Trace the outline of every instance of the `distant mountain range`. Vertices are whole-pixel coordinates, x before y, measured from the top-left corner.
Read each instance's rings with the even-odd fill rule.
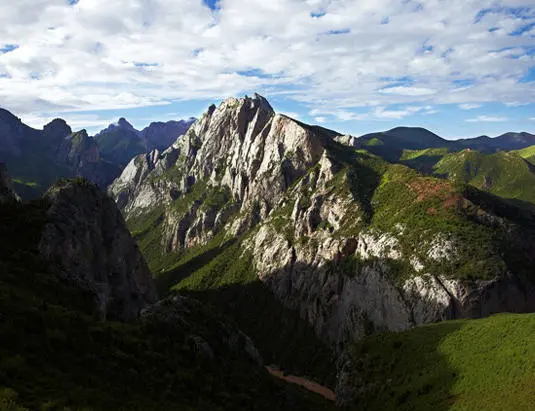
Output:
[[[196,118],[190,118],[186,120],[162,122],[153,122],[142,130],[137,130],[124,118],[120,118],[118,122],[111,124],[105,129],[96,134],[95,138],[99,145],[103,158],[115,163],[123,166],[135,156],[139,154],[157,149],[161,151],[170,146],[179,136],[184,134],[194,122]]]
[[[366,150],[391,162],[401,163],[424,173],[447,178],[457,183],[468,184],[502,197],[535,203],[535,135],[525,132],[517,133],[509,132],[494,138],[486,136],[452,141],[446,140],[423,128],[399,127],[383,132],[369,134],[359,137],[341,136],[336,139],[347,145]]]
[[[37,197],[59,178],[83,177],[105,189],[120,174],[122,169],[131,158],[138,154],[155,149],[162,149],[168,146],[187,130],[194,120],[193,118],[184,121],[154,122],[141,131],[134,129],[126,119],[122,118],[115,124],[110,125],[93,137],[89,136],[85,130],[73,132],[70,126],[62,119],[56,119],[44,126],[41,131],[28,126],[7,110],[0,109],[0,161],[6,164],[13,178],[14,188],[25,199]]]
[[[445,148],[449,151],[459,151],[463,149],[468,148],[485,153],[491,153],[499,151],[505,151],[522,149],[535,144],[535,135],[524,132],[517,133],[513,132],[506,133],[494,138],[484,136],[455,140],[447,140],[423,128],[413,127],[398,127],[390,130],[381,132],[368,134],[352,139],[352,145],[358,148],[363,148],[390,161],[396,161],[400,159],[404,150],[419,150],[429,148]]]

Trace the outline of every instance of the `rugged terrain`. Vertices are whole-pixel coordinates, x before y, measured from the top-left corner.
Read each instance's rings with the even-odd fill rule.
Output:
[[[522,207],[469,186],[421,174],[403,165],[390,163],[353,145],[351,140],[325,129],[309,126],[275,112],[264,98],[256,94],[253,98],[227,99],[219,107],[211,106],[180,141],[162,153],[155,151],[134,158],[110,188],[156,277],[157,284],[163,294],[171,288],[190,293],[213,304],[236,321],[259,345],[262,355],[292,371],[310,374],[333,383],[326,369],[333,368],[329,352],[308,359],[288,356],[284,349],[298,350],[299,338],[315,334],[317,347],[326,346],[338,357],[352,342],[381,331],[402,331],[418,325],[457,318],[482,317],[502,311],[527,312],[535,310],[535,291],[532,271],[535,214],[530,206]],[[258,326],[256,317],[263,314],[254,301],[265,301],[263,307],[277,307],[277,303],[290,313],[298,313],[298,330],[288,340],[288,321],[274,318]]]
[[[8,111],[0,109],[0,160],[6,164],[13,178],[15,188],[22,197],[28,199],[37,197],[59,178],[84,177],[103,188],[107,187],[120,173],[121,169],[101,159],[97,142],[83,130],[74,133],[64,120],[56,119],[44,126],[43,130],[36,130],[26,125]]]
[[[64,120],[56,119],[44,126],[42,130],[37,130],[25,125],[22,121],[7,110],[0,109],[0,161],[6,164],[13,178],[15,189],[23,199],[34,199],[42,194],[59,178],[83,177],[104,189],[119,175],[126,164],[133,156],[156,148],[160,149],[168,147],[181,135],[185,133],[194,119],[152,123],[141,131],[136,130],[122,117],[117,124],[112,124],[93,138],[84,130],[74,132]]]
[[[84,179],[64,181],[50,189],[43,198],[27,203],[10,201],[0,206],[0,409],[22,411],[38,409],[57,410],[77,409],[92,410],[242,410],[328,410],[329,402],[298,387],[284,383],[270,376],[264,368],[262,359],[250,338],[232,324],[196,300],[183,296],[176,296],[156,301],[156,292],[147,267],[112,200]]]

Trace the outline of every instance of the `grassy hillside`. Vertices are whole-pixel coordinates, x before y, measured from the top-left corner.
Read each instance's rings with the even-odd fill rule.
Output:
[[[520,150],[513,151],[513,153],[516,153],[530,163],[535,165],[535,146],[531,146]]]
[[[434,167],[435,174],[443,175],[457,182],[468,183],[478,188],[502,197],[522,200],[531,202],[535,202],[535,168],[516,153],[500,152],[493,154],[483,154],[478,151],[466,151],[450,154],[441,159]]]
[[[532,411],[535,400],[535,314],[518,315],[504,314],[483,319],[451,321],[422,327],[396,334],[385,334],[368,338],[355,345],[352,351],[354,363],[351,373],[351,383],[359,392],[358,399],[351,408],[370,411],[399,410],[427,411],[466,410]]]
[[[184,316],[184,322],[173,326],[151,321],[130,323],[98,322],[92,312],[90,297],[79,289],[63,283],[54,267],[46,264],[38,256],[36,246],[45,217],[46,204],[37,202],[32,204],[2,206],[0,210],[0,336],[0,409],[16,411],[29,410],[185,410],[270,410],[277,409],[326,410],[330,406],[326,401],[299,388],[274,379],[262,368],[252,365],[245,355],[229,351],[214,331],[221,323],[221,318],[203,305],[192,304]],[[201,355],[196,345],[190,342],[192,336],[198,336],[208,343],[215,354],[213,358]]]

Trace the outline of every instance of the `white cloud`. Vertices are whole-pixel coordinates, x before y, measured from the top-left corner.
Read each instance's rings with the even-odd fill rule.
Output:
[[[459,107],[460,109],[465,110],[470,110],[474,109],[479,108],[483,105],[479,104],[465,103],[467,104],[460,104]]]
[[[397,87],[391,87],[384,89],[380,90],[381,93],[386,94],[395,94],[405,96],[425,96],[437,93],[435,90],[429,88],[415,87],[409,87],[399,86]]]
[[[508,107],[516,107],[523,106],[529,104],[526,102],[507,102],[504,104]]]
[[[535,84],[518,82],[535,63],[535,55],[526,52],[533,44],[533,37],[525,33],[520,36],[507,35],[534,21],[532,0],[498,0],[473,24],[480,10],[489,8],[488,1],[440,0],[421,0],[419,8],[414,1],[380,0],[369,2],[350,0],[221,0],[219,10],[212,12],[199,0],[81,0],[73,7],[65,0],[19,0],[0,2],[0,49],[7,44],[20,45],[17,49],[0,55],[0,104],[20,115],[30,113],[35,117],[44,113],[135,107],[169,103],[173,100],[219,98],[256,91],[302,102],[323,112],[330,110],[341,120],[357,120],[365,118],[402,118],[412,112],[406,107],[445,104],[465,106],[495,102],[522,104],[535,102]],[[521,18],[508,12],[508,7],[515,7],[525,15]],[[319,10],[326,14],[315,19],[310,14]],[[432,110],[417,110],[422,114],[432,114]],[[403,109],[385,109],[392,104]]]
[[[326,119],[326,118],[322,116],[318,116],[314,118],[315,121],[319,123],[325,123]]]
[[[508,118],[506,117],[499,117],[482,115],[474,118],[464,120],[467,122],[503,122],[508,120]]]

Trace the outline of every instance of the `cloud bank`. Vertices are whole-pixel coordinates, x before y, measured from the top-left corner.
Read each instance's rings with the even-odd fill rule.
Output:
[[[342,120],[355,120],[372,117],[397,119],[411,113],[432,114],[436,105],[454,104],[467,111],[492,102],[521,105],[535,102],[535,8],[532,0],[505,0],[492,2],[475,0],[374,0],[220,0],[210,6],[201,0],[20,0],[0,3],[0,105],[19,113],[70,112],[163,105],[175,100],[214,99],[256,91],[272,96],[279,96],[308,106],[319,123],[330,115]],[[480,116],[466,121],[498,121]]]

